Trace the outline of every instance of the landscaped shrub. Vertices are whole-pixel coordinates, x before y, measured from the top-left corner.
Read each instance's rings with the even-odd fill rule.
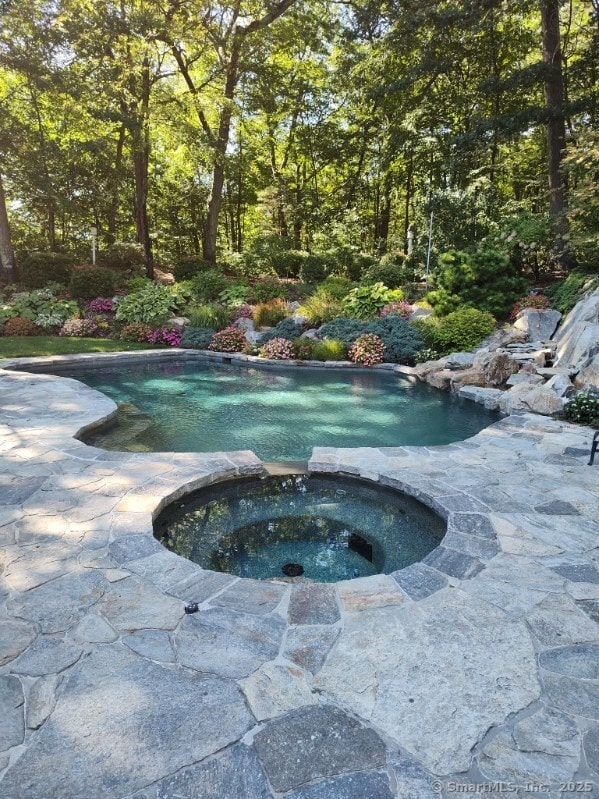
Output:
[[[198,349],[204,350],[208,348],[211,341],[214,335],[214,330],[205,328],[195,328],[190,326],[186,326],[183,332],[183,336],[181,340],[181,346],[185,348]]]
[[[298,278],[305,259],[306,254],[297,250],[287,250],[272,254],[270,261],[271,265],[277,275],[282,278]]]
[[[511,321],[515,321],[522,310],[529,308],[539,310],[544,310],[550,307],[550,301],[548,297],[542,294],[530,294],[515,303],[509,317]]]
[[[287,290],[285,285],[275,277],[266,277],[258,281],[251,286],[248,301],[255,303],[265,303],[277,299],[285,299],[287,295]]]
[[[163,326],[151,332],[148,337],[148,342],[152,344],[162,344],[167,346],[176,347],[180,346],[182,339],[182,332],[180,328]]]
[[[414,310],[412,305],[404,301],[390,303],[382,308],[380,312],[381,317],[392,315],[397,315],[406,321],[409,319]]]
[[[132,322],[124,326],[121,332],[120,337],[121,340],[140,343],[147,342],[149,336],[152,332],[152,328],[147,324],[139,322]]]
[[[237,282],[232,282],[227,285],[225,289],[221,291],[218,297],[219,301],[229,307],[234,308],[244,304],[249,294],[249,288],[245,283]]]
[[[429,348],[423,348],[416,354],[415,361],[418,364],[439,359],[440,355],[436,350]]]
[[[262,334],[260,341],[261,346],[272,339],[280,338],[292,341],[298,338],[302,332],[302,326],[289,317],[282,320],[271,329]]]
[[[402,264],[390,263],[381,261],[369,267],[366,271],[362,279],[364,283],[373,284],[378,282],[382,283],[390,289],[399,288],[407,281],[406,272]]]
[[[298,360],[310,360],[314,359],[314,352],[317,342],[312,339],[303,338],[299,338],[292,342],[293,344],[294,358]]]
[[[248,278],[255,277],[261,274],[262,269],[260,261],[255,254],[249,251],[244,251],[243,253],[235,252],[226,253],[221,260],[222,266],[227,270],[243,278]]]
[[[343,310],[341,301],[331,298],[322,297],[318,293],[306,299],[297,312],[304,316],[308,319],[312,326],[317,327],[340,316]]]
[[[24,285],[31,288],[42,288],[52,281],[68,286],[74,261],[71,256],[56,253],[38,252],[29,255],[22,259],[20,266],[20,276]]]
[[[396,315],[391,315],[368,322],[339,318],[323,326],[318,333],[321,338],[341,340],[348,347],[361,335],[368,333],[375,334],[381,338],[385,346],[384,360],[388,362],[401,363],[408,363],[414,361],[417,353],[423,347],[423,340],[417,329]]]
[[[255,307],[251,305],[246,303],[242,303],[242,304],[234,308],[232,315],[233,322],[242,318],[247,319],[253,319]]]
[[[154,285],[154,281],[144,276],[137,276],[127,280],[125,284],[126,289],[128,293],[135,293],[140,290],[148,287]]]
[[[351,361],[366,366],[372,366],[376,364],[382,363],[385,349],[382,339],[378,336],[370,332],[359,337],[352,345],[349,350],[348,355]]]
[[[581,271],[572,271],[565,280],[561,281],[546,289],[546,295],[549,297],[552,307],[564,314],[568,313],[582,297],[585,285],[589,284],[590,289],[599,285],[599,280],[596,275],[592,275]]]
[[[116,312],[116,319],[125,322],[138,322],[154,326],[159,325],[166,321],[176,309],[177,299],[169,287],[153,283],[136,292],[122,297],[119,301]]]
[[[212,268],[198,274],[190,281],[190,285],[193,295],[198,302],[203,303],[208,303],[216,300],[221,292],[226,288],[228,280],[217,268]]]
[[[98,324],[92,319],[84,319],[74,318],[66,321],[60,330],[59,335],[63,337],[94,337],[98,332]]]
[[[299,274],[301,279],[305,282],[311,284],[318,283],[324,280],[330,268],[330,262],[325,256],[316,254],[306,254],[301,264],[301,268]]]
[[[210,342],[208,349],[213,351],[224,352],[241,352],[246,348],[248,343],[243,331],[235,327],[228,327],[221,331],[214,334]]]
[[[347,359],[347,346],[341,341],[330,339],[326,339],[316,343],[313,350],[312,357],[314,360],[325,361],[342,361]]]
[[[3,336],[35,336],[39,331],[35,324],[30,320],[24,317],[14,317],[5,322],[3,326]]]
[[[353,282],[347,278],[335,275],[331,275],[317,285],[316,295],[323,298],[341,301],[355,286]]]
[[[288,313],[286,304],[281,300],[274,300],[269,302],[257,304],[254,310],[253,318],[256,327],[274,326],[284,319]]]
[[[81,266],[74,269],[72,273],[69,288],[71,295],[79,300],[88,301],[100,296],[109,296],[114,294],[117,276],[114,271],[102,267],[86,266]]]
[[[498,318],[506,318],[517,298],[523,296],[527,283],[507,256],[495,250],[487,249],[471,253],[452,250],[442,255],[439,260],[439,268],[435,275],[437,289],[429,293],[427,298],[437,313],[443,316],[455,311],[461,306],[466,306],[489,312]]]
[[[217,303],[204,304],[206,305],[192,306],[187,310],[186,315],[190,320],[191,326],[198,328],[211,328],[215,331],[225,327],[230,323],[231,314],[224,306]]]
[[[569,401],[564,407],[562,417],[573,422],[584,424],[588,424],[595,427],[599,427],[599,396],[594,396],[586,394],[579,394]]]
[[[40,316],[44,317],[49,316],[60,317],[59,325],[78,312],[78,306],[76,302],[57,298],[51,290],[46,288],[30,292],[13,295],[11,301],[0,308],[0,325],[9,319],[17,317],[24,317],[37,324],[37,320]]]
[[[489,313],[472,308],[464,308],[439,319],[432,318],[417,320],[414,324],[420,331],[427,345],[431,348],[443,354],[471,349],[478,345],[495,330],[495,320]]]
[[[34,324],[45,332],[52,332],[59,328],[63,324],[64,320],[61,314],[55,313],[40,313],[34,321]]]
[[[180,259],[175,265],[173,269],[173,275],[176,282],[190,280],[196,277],[201,273],[214,268],[213,264],[201,258],[192,256]]]
[[[87,306],[87,312],[93,314],[105,314],[112,313],[115,309],[115,305],[112,299],[100,296],[90,301]]]
[[[352,318],[364,320],[369,319],[377,315],[384,306],[395,300],[401,299],[401,295],[396,294],[381,283],[380,282],[370,285],[362,285],[350,291],[343,301],[343,307],[346,314]]]
[[[141,246],[137,244],[125,243],[115,243],[99,253],[98,261],[102,266],[120,273],[138,273],[142,271],[144,266],[144,259],[143,250]]]
[[[285,338],[278,337],[270,339],[267,343],[260,347],[259,352],[260,356],[265,358],[277,360],[288,360],[294,358],[294,348],[292,342]]]

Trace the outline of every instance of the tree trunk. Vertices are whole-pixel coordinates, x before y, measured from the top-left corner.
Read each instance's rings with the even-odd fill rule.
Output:
[[[142,74],[141,106],[138,110],[132,131],[132,144],[135,181],[135,218],[137,238],[143,249],[145,270],[148,278],[154,279],[154,267],[147,209],[147,202],[149,186],[149,153],[150,149],[148,119],[150,88],[150,79],[149,62],[145,58]]]
[[[117,219],[120,191],[120,178],[122,167],[122,162],[125,133],[125,126],[121,125],[117,142],[112,182],[112,195],[110,199],[110,204],[107,213],[107,240],[109,244],[115,243],[117,230]]]
[[[564,87],[563,79],[559,13],[559,0],[540,0],[543,45],[545,110],[547,115],[546,130],[549,189],[549,215],[555,220],[563,218],[566,205],[566,188],[565,181],[561,168],[565,147]]]
[[[0,172],[0,266],[2,276],[8,278],[9,282],[16,282],[18,279],[18,273],[12,243],[11,234],[6,205],[2,176]]]
[[[413,150],[410,150],[410,156],[407,168],[406,175],[405,201],[403,238],[404,246],[404,253],[407,254],[408,250],[408,241],[407,237],[410,223],[410,206],[412,198],[412,185],[413,165],[414,157]]]
[[[207,214],[203,234],[203,258],[210,263],[215,263],[219,216],[222,202],[222,193],[225,175],[225,157],[229,138],[233,107],[233,100],[238,79],[239,58],[242,40],[238,36],[233,42],[231,56],[227,70],[223,107],[220,116],[218,134],[214,147],[214,161],[211,192],[208,203]]]

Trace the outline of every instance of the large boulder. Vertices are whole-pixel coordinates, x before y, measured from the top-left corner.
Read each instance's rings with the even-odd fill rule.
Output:
[[[523,368],[517,373],[513,374],[507,379],[506,384],[509,387],[524,383],[533,384],[544,384],[544,378],[540,375]]]
[[[474,359],[474,352],[456,352],[444,357],[443,360],[448,369],[469,369],[472,367]]]
[[[466,385],[459,388],[458,392],[458,396],[463,398],[468,399],[485,406],[488,410],[495,410],[498,408],[500,399],[505,393],[499,389],[478,387],[470,385]]]
[[[529,308],[525,308],[519,314],[514,324],[514,327],[526,334],[527,339],[531,341],[547,341],[552,337],[562,316],[558,311],[551,309],[541,310]]]
[[[420,319],[427,318],[433,315],[433,309],[419,306],[414,306],[412,313],[411,313],[409,321],[413,321],[415,319]]]
[[[580,371],[575,378],[574,383],[577,388],[584,388],[589,387],[599,392],[599,355],[595,355],[589,364]]]
[[[454,373],[448,369],[440,369],[442,370],[432,371],[427,374],[425,378],[426,382],[436,388],[444,390],[449,390]]]
[[[482,387],[486,386],[487,382],[485,374],[483,370],[475,369],[468,369],[455,371],[454,370],[451,382],[452,388],[456,392],[461,386],[468,385]]]
[[[545,385],[548,388],[552,389],[559,398],[568,398],[575,393],[575,388],[569,377],[558,374],[551,377]],[[597,376],[599,376],[599,370],[598,368]]]
[[[499,410],[509,414],[517,412],[532,412],[544,415],[551,415],[560,412],[563,407],[562,401],[552,389],[545,386],[532,385],[525,383],[514,386],[510,391],[505,391],[499,401]]]
[[[578,303],[565,318],[555,336],[557,343],[556,363],[561,367],[575,367],[581,369],[590,364],[594,357],[599,351],[599,288]]]
[[[186,326],[190,324],[190,319],[186,317],[172,317],[166,322],[167,326],[177,328],[181,330]]]
[[[499,352],[491,355],[483,369],[487,385],[491,387],[498,387],[504,384],[511,375],[517,373],[520,368],[520,364],[508,354]]]

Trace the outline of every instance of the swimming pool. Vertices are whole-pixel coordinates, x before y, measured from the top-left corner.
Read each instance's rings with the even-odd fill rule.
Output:
[[[382,371],[317,368],[265,368],[200,361],[171,361],[137,363],[106,368],[75,367],[68,374],[109,396],[124,407],[112,428],[89,435],[85,441],[108,449],[142,451],[186,451],[209,452],[251,449],[263,460],[308,460],[314,446],[349,447],[390,447],[406,445],[441,445],[468,438],[498,419],[498,414],[447,392]]]

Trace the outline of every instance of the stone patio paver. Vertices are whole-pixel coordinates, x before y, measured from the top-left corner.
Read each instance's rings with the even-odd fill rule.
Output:
[[[71,379],[0,370],[0,794],[3,799],[406,799],[455,796],[448,786],[503,780],[514,797],[532,796],[526,782],[551,783],[545,797],[582,795],[559,790],[559,781],[599,782],[599,522],[599,482],[596,468],[586,466],[592,430],[528,414],[507,417],[467,441],[444,447],[314,449],[310,471],[341,472],[399,488],[445,516],[449,534],[427,560],[392,574],[330,586],[250,581],[206,571],[163,549],[152,536],[152,519],[166,503],[212,481],[261,472],[262,464],[252,453],[117,453],[88,446],[75,438],[116,411],[110,399]],[[196,358],[197,354],[167,352],[149,356]],[[199,602],[199,613],[185,615],[187,602]],[[460,796],[481,796],[480,791],[462,789]],[[133,362],[126,359],[110,354],[111,363]]]

